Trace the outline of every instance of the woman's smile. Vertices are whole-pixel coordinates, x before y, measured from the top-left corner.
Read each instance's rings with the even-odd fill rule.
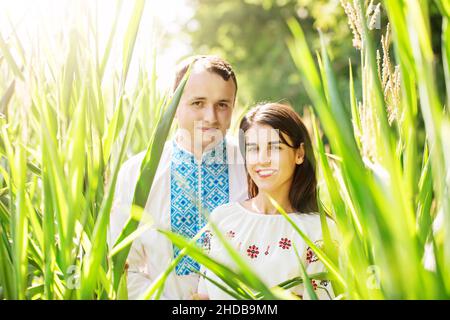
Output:
[[[256,168],[255,171],[260,178],[266,178],[270,177],[274,175],[278,172],[278,170],[270,168]]]

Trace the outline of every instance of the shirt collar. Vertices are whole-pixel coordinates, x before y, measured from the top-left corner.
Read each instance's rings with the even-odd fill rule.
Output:
[[[222,164],[226,162],[226,136],[212,148],[204,152],[202,155],[201,163],[215,163]],[[192,152],[187,150],[176,141],[176,138],[174,138],[172,143],[173,145],[173,152],[176,159],[186,162],[190,162],[194,163],[197,162]]]

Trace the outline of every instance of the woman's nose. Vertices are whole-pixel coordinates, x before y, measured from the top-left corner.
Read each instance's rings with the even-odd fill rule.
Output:
[[[258,160],[258,162],[262,164],[266,164],[271,162],[271,156],[268,151],[268,150],[261,149],[259,153]]]

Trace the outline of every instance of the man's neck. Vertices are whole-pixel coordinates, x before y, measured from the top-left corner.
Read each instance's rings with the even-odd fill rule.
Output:
[[[186,139],[181,135],[176,135],[175,139],[178,144],[184,149],[194,155],[195,159],[200,161],[202,158],[203,154],[217,146],[220,142],[221,141],[217,141],[213,143],[210,143],[205,146],[204,146],[200,144],[196,144],[191,141],[187,141],[190,139]]]

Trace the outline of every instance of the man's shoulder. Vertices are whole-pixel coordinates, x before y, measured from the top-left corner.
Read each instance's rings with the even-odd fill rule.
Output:
[[[128,159],[122,164],[121,168],[124,172],[128,172],[140,169],[140,167],[144,159],[146,154],[146,150],[144,150],[132,156]],[[171,140],[167,141],[166,141],[164,146],[163,153],[161,156],[160,163],[165,161],[164,159],[168,152],[170,148],[171,144]]]
[[[146,153],[145,151],[142,151],[132,156],[123,163],[122,166],[123,169],[129,169],[133,168],[138,167],[140,166],[144,158]]]

